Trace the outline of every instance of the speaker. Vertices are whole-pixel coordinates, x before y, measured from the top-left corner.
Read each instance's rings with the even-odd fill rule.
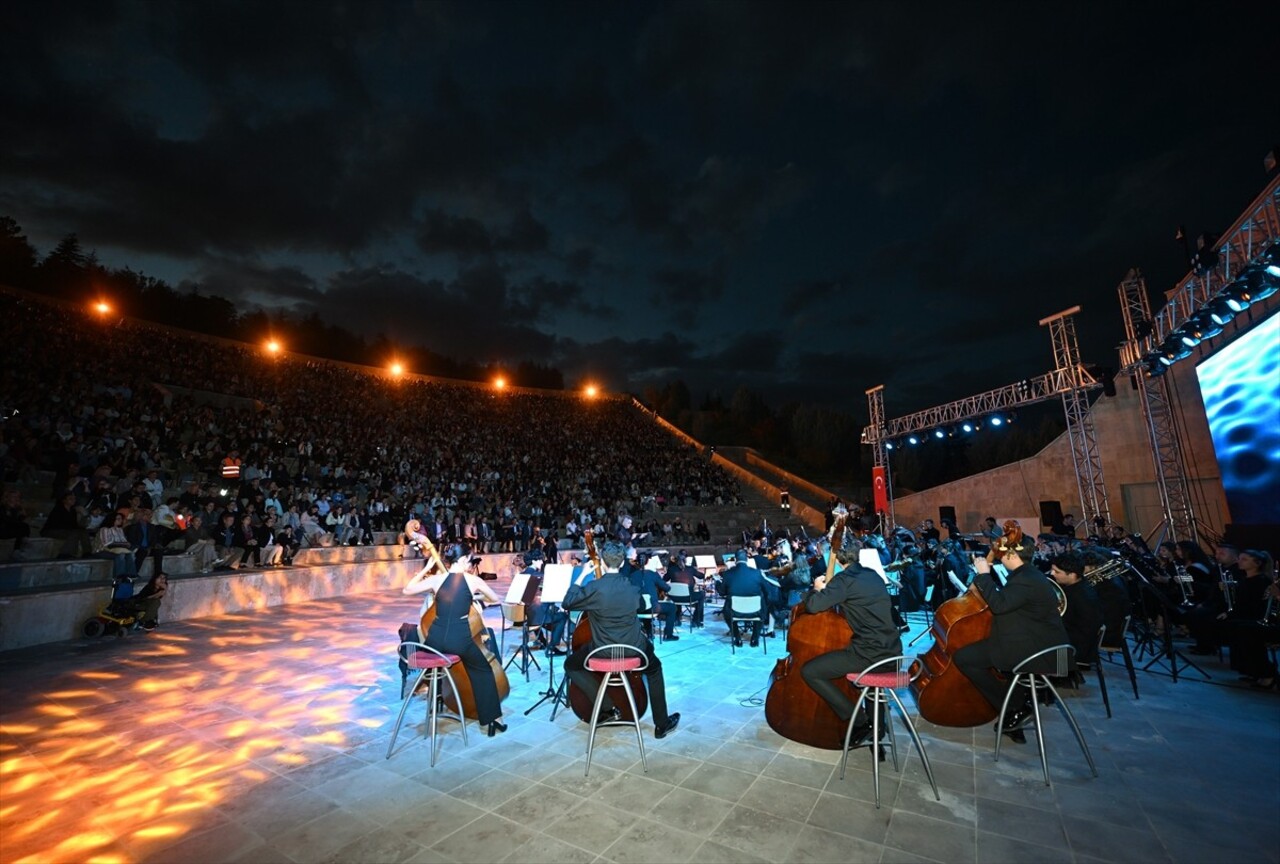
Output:
[[[945,523],[956,524],[956,510],[954,506],[939,506],[939,525]]]
[[[1053,526],[1061,524],[1063,515],[1060,501],[1055,500],[1053,501],[1039,501],[1041,521],[1043,525],[1052,528]]]

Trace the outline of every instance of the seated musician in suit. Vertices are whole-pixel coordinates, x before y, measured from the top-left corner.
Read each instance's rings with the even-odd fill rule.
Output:
[[[472,572],[476,569],[464,555],[452,566],[447,574],[436,574],[442,577],[435,592],[435,617],[423,639],[425,644],[443,653],[458,655],[470,680],[475,699],[478,719],[490,737],[507,730],[507,726],[501,722],[502,712],[495,674],[489,661],[475,640],[469,617],[473,610],[473,591]],[[483,584],[476,573],[474,578]]]
[[[585,670],[585,660],[591,649],[610,644],[625,644],[640,649],[647,657],[648,667],[645,671],[655,727],[655,737],[661,739],[676,729],[680,718],[680,713],[668,713],[661,662],[654,653],[652,642],[642,632],[637,614],[641,608],[640,592],[629,579],[617,572],[624,559],[624,549],[619,543],[605,543],[599,555],[607,569],[602,578],[569,587],[562,605],[566,610],[586,612],[591,630],[592,640],[565,659],[564,669],[570,678],[594,703],[600,684],[596,674]],[[603,721],[617,719],[618,712],[607,693],[601,707]]]
[[[655,618],[660,618],[663,626],[663,639],[676,641],[680,638],[674,631],[678,611],[674,603],[660,600],[660,593],[665,594],[670,592],[670,584],[659,575],[658,569],[660,562],[655,558],[645,562],[641,567],[636,550],[630,549],[627,553],[627,564],[623,570],[641,594],[649,598],[649,608]]]
[[[841,568],[828,580],[825,571],[814,580],[812,588],[802,600],[809,613],[824,612],[838,604],[854,635],[845,647],[814,657],[801,668],[801,674],[807,684],[824,699],[841,719],[847,722],[853,714],[854,704],[844,689],[832,682],[852,673],[860,672],[879,661],[903,654],[899,630],[893,618],[891,597],[884,581],[875,571],[858,563],[857,549],[850,547],[834,553]],[[851,745],[858,746],[865,742],[872,728],[869,718],[862,716],[856,724]]]
[[[1091,583],[1083,578],[1085,567],[1083,558],[1079,553],[1066,552],[1053,557],[1049,574],[1062,589],[1067,599],[1067,607],[1061,618],[1074,649],[1077,663],[1092,663],[1096,659],[1098,634],[1099,630],[1104,623],[1104,612],[1097,592]]]
[[[735,646],[742,646],[742,641],[734,619],[734,598],[759,597],[761,602],[761,617],[752,618],[750,645],[754,647],[758,646],[763,623],[761,619],[769,607],[769,584],[759,569],[748,565],[748,552],[740,549],[735,556],[735,564],[723,573],[723,582],[727,593],[724,612]]]
[[[991,555],[1008,570],[1008,582],[1001,588],[992,571],[992,564],[985,558],[975,559],[976,574],[974,581],[993,614],[990,638],[969,644],[956,651],[953,659],[957,666],[997,712],[1001,708],[1012,679],[997,675],[997,670],[1007,672],[1034,653],[1070,641],[1058,611],[1058,596],[1048,577],[1030,563],[1034,550],[1033,540],[1024,536],[1015,541],[1003,534],[993,545]],[[1023,701],[1006,714],[1004,732],[1020,743],[1026,741],[1022,729],[1032,718],[1029,692]]]

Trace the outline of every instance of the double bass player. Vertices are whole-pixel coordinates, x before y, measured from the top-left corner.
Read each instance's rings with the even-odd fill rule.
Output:
[[[854,704],[846,691],[834,683],[849,674],[860,672],[877,662],[903,654],[900,633],[893,619],[892,602],[885,583],[877,572],[858,563],[856,549],[843,547],[832,551],[832,559],[827,572],[817,577],[802,601],[807,612],[816,614],[838,605],[852,632],[849,642],[842,648],[819,655],[808,661],[801,669],[802,678],[846,724],[853,714]],[[871,735],[872,725],[864,710],[855,724],[850,746],[862,746]],[[832,574],[836,561],[842,568]]]

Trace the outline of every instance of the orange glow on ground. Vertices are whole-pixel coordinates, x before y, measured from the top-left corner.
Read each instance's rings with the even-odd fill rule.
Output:
[[[387,643],[400,621],[413,615],[397,592],[386,599],[362,598],[360,624],[337,634],[331,622],[353,613],[348,603],[320,601],[175,625],[182,633],[158,631],[149,638],[61,643],[26,657],[18,651],[0,657],[0,679],[9,699],[0,727],[0,860],[30,862],[193,860],[189,845],[218,837],[238,799],[263,784],[281,784],[291,774],[356,750],[381,751],[398,707],[399,677]]]

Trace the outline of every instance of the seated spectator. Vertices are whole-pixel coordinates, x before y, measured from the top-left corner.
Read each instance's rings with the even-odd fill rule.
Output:
[[[125,527],[125,535],[135,551],[137,569],[140,570],[145,559],[154,553],[159,554],[163,548],[163,543],[160,536],[160,530],[151,523],[152,510],[143,504],[136,512],[134,521]]]
[[[184,547],[184,554],[196,559],[201,572],[209,572],[213,566],[218,554],[212,535],[208,528],[204,523],[203,514],[197,513],[192,515],[188,521],[186,530],[182,532],[179,542]]]
[[[252,517],[248,512],[240,516],[240,522],[233,539],[233,545],[241,554],[240,565],[261,566],[261,545],[257,530],[252,523]]]
[[[96,534],[92,546],[95,557],[113,561],[113,577],[126,576],[133,579],[137,574],[137,563],[134,553],[134,549],[125,536],[124,525],[125,518],[123,513],[117,512],[106,521]]]
[[[276,533],[276,542],[281,548],[281,557],[280,562],[282,566],[292,566],[293,560],[300,548],[301,544],[292,525],[286,525]]]
[[[157,571],[142,589],[135,594],[131,601],[133,607],[141,613],[141,627],[146,630],[154,630],[158,624],[158,613],[162,600],[167,593],[168,583],[168,576],[162,571]]]
[[[67,490],[52,507],[41,530],[41,536],[61,540],[62,544],[59,557],[79,558],[88,555],[90,548],[89,536],[84,527],[85,521],[82,511],[77,505],[75,492]]]
[[[157,530],[159,546],[167,546],[181,535],[182,529],[177,520],[179,503],[179,497],[172,496],[154,510],[151,516],[151,523]]]
[[[26,521],[25,509],[22,504],[21,495],[18,490],[11,489],[4,491],[3,504],[0,508],[0,540],[9,539],[15,540],[15,548],[20,548],[23,540],[30,536],[31,530]]]
[[[213,538],[218,557],[213,563],[214,567],[224,566],[233,570],[238,569],[244,551],[237,546],[236,540],[239,532],[235,519],[235,514],[229,511],[223,513],[220,518],[220,524],[213,534]]]

